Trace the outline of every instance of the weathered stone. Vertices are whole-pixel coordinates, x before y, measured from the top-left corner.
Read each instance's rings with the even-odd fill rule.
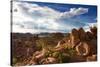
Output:
[[[88,56],[86,59],[86,61],[97,61],[97,55],[91,55],[93,56]]]
[[[71,57],[70,62],[85,62],[86,60],[86,58],[82,56],[76,55],[75,55]]]
[[[90,52],[90,46],[85,42],[79,42],[81,43],[77,45],[76,48],[77,54],[81,56],[87,56]]]
[[[93,36],[95,36],[96,39],[97,37],[97,27],[93,26],[95,27],[90,27],[90,31],[92,32]]]
[[[78,32],[79,34],[79,38],[81,41],[85,41],[86,34],[83,28],[79,28]]]
[[[62,40],[61,41],[60,40],[55,48],[57,48],[64,44],[65,42],[66,41]]]
[[[95,54],[97,54],[97,40],[95,39],[90,40],[92,41],[87,41],[87,43],[90,47],[90,54],[89,52],[90,55]]]
[[[87,31],[89,32],[86,32],[86,41],[89,41],[94,38],[94,37],[91,32]]]
[[[70,34],[70,39],[72,47],[76,46],[80,41],[78,31],[76,29],[72,29],[71,36]]]

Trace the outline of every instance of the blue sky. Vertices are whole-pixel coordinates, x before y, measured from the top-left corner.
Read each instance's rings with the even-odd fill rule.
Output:
[[[70,10],[70,8],[78,8],[82,7],[85,8],[89,8],[88,13],[83,14],[79,16],[77,16],[74,18],[80,20],[84,21],[82,20],[92,23],[94,21],[95,23],[95,20],[94,20],[97,16],[97,7],[92,5],[93,6],[88,5],[84,5],[74,4],[66,4],[52,3],[45,3],[41,2],[43,3],[39,2],[27,2],[30,3],[34,4],[34,3],[39,5],[43,7],[44,6],[46,6],[53,9],[61,12],[65,12]],[[93,20],[92,21],[92,19],[93,19]]]
[[[96,25],[97,21],[97,7],[93,5],[89,6],[91,5],[81,5],[75,4],[77,5],[73,4],[65,4],[51,3],[35,2],[30,2],[26,1],[22,2],[18,1],[20,2],[13,2],[14,5],[13,6],[13,32],[22,32],[27,33],[25,32],[33,33],[50,32],[61,32],[66,33],[64,32],[69,32],[74,28],[78,28],[82,27],[86,30],[88,31],[89,30],[89,26],[91,26]]]

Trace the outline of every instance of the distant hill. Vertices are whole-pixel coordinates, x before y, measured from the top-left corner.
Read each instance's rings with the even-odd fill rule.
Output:
[[[50,35],[55,34],[60,32],[51,33],[45,32],[47,33],[40,33],[36,34],[28,33],[13,33],[13,32],[11,34],[13,37],[17,37],[15,36],[20,37],[32,37],[36,36],[41,37],[50,37]],[[63,34],[65,36],[67,36],[68,33],[60,33]]]

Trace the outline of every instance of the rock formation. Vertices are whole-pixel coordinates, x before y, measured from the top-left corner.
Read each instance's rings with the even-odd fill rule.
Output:
[[[86,59],[86,61],[97,61],[97,55],[91,55],[93,56],[88,56]]]
[[[58,43],[57,46],[53,47],[48,47],[47,45],[48,43],[49,42],[41,38],[43,40],[38,41],[40,42],[37,41],[40,44],[38,45],[42,44],[42,48],[39,50],[35,50],[36,44],[37,37],[35,41],[32,37],[31,41],[30,39],[26,39],[26,41],[23,37],[23,39],[19,38],[21,39],[14,39],[12,43],[13,45],[11,46],[15,47],[13,49],[13,55],[19,59],[19,58],[21,59],[23,58],[24,60],[22,64],[20,63],[16,63],[16,65],[29,65],[44,64],[52,64],[56,63],[77,62],[92,61],[96,61],[97,59],[97,29],[96,27],[92,27],[91,26],[90,31],[85,32],[83,28],[76,29],[72,29],[71,33],[68,34],[68,36],[63,38],[61,35],[62,34],[58,34],[60,35],[58,36],[55,36],[58,38],[60,36],[61,37],[59,40],[59,41],[57,40]],[[55,45],[52,41],[51,43],[54,45]],[[53,39],[54,41],[56,40],[54,39]],[[27,58],[26,60],[24,59]],[[16,38],[15,36],[14,38]],[[62,62],[63,61],[65,62]]]
[[[78,37],[79,36],[80,41],[85,41],[86,40],[85,37],[86,39],[86,34],[83,28],[79,28],[78,33],[79,33]]]
[[[76,50],[78,54],[78,55],[83,56],[85,56],[89,55],[90,51],[90,46],[85,42],[81,42],[76,46]]]
[[[72,48],[76,46],[80,41],[78,31],[77,29],[72,29],[72,31],[70,35],[70,39],[71,43],[70,46],[71,44]]]
[[[65,45],[72,48],[76,48],[75,49],[77,53],[77,56],[84,58],[83,57],[85,58],[89,56],[91,56],[95,54],[96,56],[97,52],[97,28],[96,27],[92,27],[91,26],[90,31],[85,32],[83,28],[79,28],[78,30],[76,29],[72,29],[72,32],[70,33],[70,37],[64,39],[58,42],[58,45],[55,47],[60,47],[58,49],[62,50],[63,49],[65,48],[59,49],[63,46],[61,45],[67,44]]]

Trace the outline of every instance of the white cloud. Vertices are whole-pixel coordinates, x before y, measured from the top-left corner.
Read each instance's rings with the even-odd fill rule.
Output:
[[[79,7],[81,8],[71,8],[69,12],[66,12],[62,13],[62,17],[66,17],[69,18],[79,15],[83,14],[88,12],[88,8],[83,8]]]
[[[33,33],[46,32],[61,32],[65,30],[68,31],[73,28],[69,25],[71,25],[71,22],[68,26],[68,24],[66,25],[61,22],[60,19],[65,18],[69,18],[79,15],[83,14],[88,12],[88,9],[86,8],[80,8],[82,7],[78,8],[72,8],[68,11],[64,12],[60,12],[48,7],[44,6],[44,8],[42,5],[42,7],[36,4],[31,4],[24,2],[23,3],[19,2],[12,2],[14,3],[13,6],[13,32],[29,32]],[[75,25],[72,26],[77,28],[77,26],[73,26]]]
[[[86,31],[90,31],[90,27],[92,27],[96,26],[97,28],[97,22],[92,22],[94,23],[88,23],[83,27],[85,30]]]

